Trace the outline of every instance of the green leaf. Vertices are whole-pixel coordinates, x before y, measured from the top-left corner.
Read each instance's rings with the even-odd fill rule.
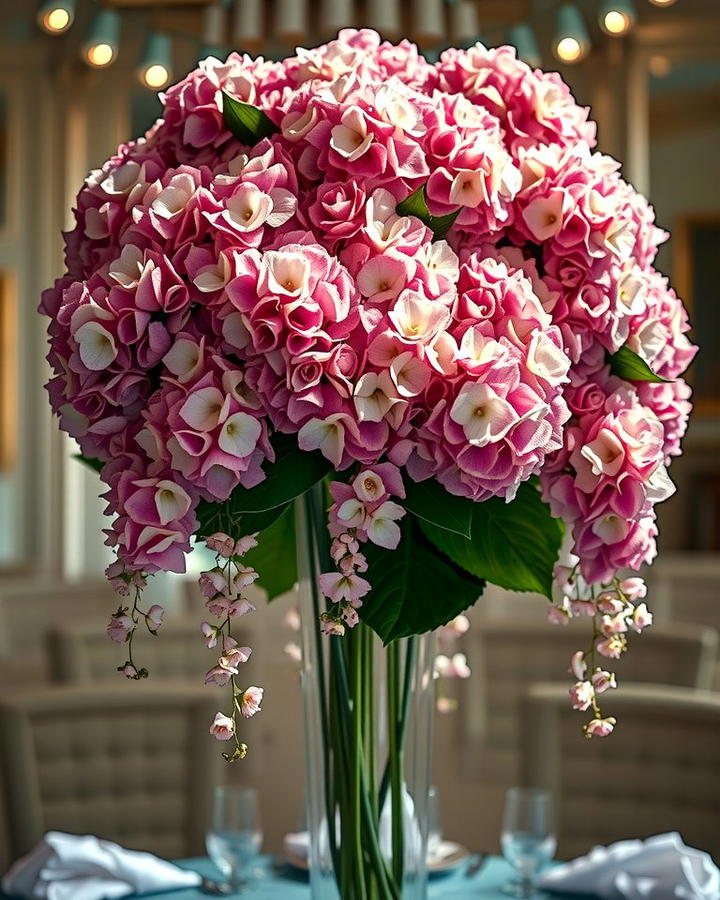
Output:
[[[264,464],[266,475],[265,480],[250,490],[237,486],[228,500],[235,515],[251,512],[263,512],[288,503],[303,494],[326,475],[332,468],[332,464],[317,451],[311,452],[299,450],[296,435],[287,435],[277,432],[271,440],[276,456],[276,462]]]
[[[659,383],[672,381],[656,374],[643,359],[626,345],[613,354],[608,354],[608,360],[610,364],[610,369],[613,374],[628,381],[654,382]]]
[[[415,216],[425,222],[429,221],[430,215],[425,198],[425,189],[422,185],[397,205],[396,212],[401,216]]]
[[[385,644],[397,638],[424,633],[445,624],[475,602],[484,589],[484,581],[465,572],[444,555],[423,535],[414,519],[407,516],[402,525],[402,536],[399,546],[394,550],[386,550],[369,542],[362,546],[370,567],[366,576],[372,587],[359,611],[360,617],[378,634]],[[451,532],[443,531],[447,535],[453,536]]]
[[[274,523],[283,513],[290,504],[285,504],[257,513],[236,511],[233,506],[233,494],[227,501],[220,503],[201,500],[196,510],[196,515],[200,524],[196,534],[200,538],[205,538],[217,532],[222,532],[236,538],[262,531]]]
[[[558,557],[564,531],[562,521],[552,516],[548,505],[544,503],[536,487],[527,483],[520,485],[516,498],[509,504],[497,497],[474,505],[471,540],[423,521],[420,526],[430,541],[462,568],[476,576],[504,588],[515,591],[540,593],[552,598],[552,571]]]
[[[87,457],[82,454],[73,454],[73,458],[76,459],[89,468],[98,473],[101,472],[105,464],[104,462],[96,458]]]
[[[450,494],[435,478],[420,482],[406,481],[406,497],[402,502],[403,506],[415,516],[441,528],[457,533],[470,539],[473,513],[475,505],[472,500]]]
[[[234,98],[222,91],[224,123],[236,138],[245,144],[253,146],[265,138],[280,131],[276,124],[260,109]]]
[[[288,504],[274,522],[262,531],[258,538],[258,546],[247,552],[243,558],[243,563],[252,566],[260,574],[257,582],[268,594],[269,601],[290,590],[297,580],[296,544],[295,535],[294,504]]]
[[[432,230],[436,240],[444,239],[461,210],[459,209],[442,216],[434,216],[430,214],[426,200],[425,187],[421,186],[397,205],[396,210],[400,216],[414,216],[420,219]]]

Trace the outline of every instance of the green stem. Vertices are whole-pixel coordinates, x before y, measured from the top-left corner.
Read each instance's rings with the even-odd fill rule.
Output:
[[[306,516],[306,527],[310,557],[311,586],[315,635],[314,633],[318,673],[317,680],[319,693],[320,715],[323,749],[323,768],[325,803],[328,828],[328,839],[334,872],[338,874],[339,860],[335,828],[335,810],[333,800],[330,754],[331,745],[329,740],[330,730],[328,726],[328,707],[326,693],[325,668],[320,620],[320,601],[316,565],[316,541],[318,530],[322,525],[313,514],[312,494],[310,494],[305,508]]]
[[[330,746],[332,753],[332,777],[333,793],[326,797],[326,805],[333,810],[332,828],[333,832],[333,843],[336,843],[335,831],[336,827],[335,808],[338,812],[341,836],[345,826],[343,819],[347,805],[346,797],[347,783],[347,763],[345,746],[342,739],[340,702],[339,702],[336,679],[332,676],[333,663],[331,658],[330,663],[329,696],[329,708],[330,734],[335,737]],[[348,849],[341,840],[341,844],[333,858],[334,873],[342,897],[347,891],[348,864]]]
[[[377,807],[375,751],[375,720],[374,697],[374,658],[373,633],[371,629],[362,622],[360,625],[364,639],[364,656],[363,661],[365,681],[364,687],[365,695],[365,716],[364,720],[365,738],[365,758],[367,762],[367,773],[368,787],[375,820],[379,822],[379,811]]]
[[[361,788],[362,818],[366,850],[369,854],[371,866],[377,879],[382,900],[399,900],[401,894],[392,879],[386,862],[382,856],[379,845],[379,838],[377,821],[373,814],[364,773],[361,773]],[[349,753],[350,739],[348,724],[351,716],[348,680],[345,657],[342,651],[343,637],[330,637],[331,665],[331,676],[337,688],[340,727],[338,737],[346,757]],[[346,899],[351,900],[351,893]],[[347,895],[342,895],[345,900]]]
[[[349,765],[354,749],[352,735],[355,710],[351,703],[346,639],[335,636],[328,638],[330,655],[329,672],[332,725],[327,727],[326,696],[322,680],[321,696],[323,736],[326,761],[325,790],[332,847],[334,841],[334,810],[337,802],[342,817],[348,806]],[[360,742],[358,775],[361,833],[361,854],[353,853],[353,842],[343,840],[333,857],[336,879],[342,900],[352,900],[357,896],[365,898],[366,894],[356,894],[357,885],[352,882],[354,872],[363,867],[366,853],[375,879],[377,894],[383,900],[400,900],[401,886],[395,884],[380,850],[378,829],[377,806],[371,803],[368,786],[364,748]],[[324,486],[320,484],[310,491],[307,496],[310,524],[321,570],[334,568],[329,553],[329,541],[324,515]],[[319,603],[316,580],[313,584],[313,601],[317,603],[316,618],[319,622]],[[334,779],[330,779],[330,770],[327,758],[330,747],[334,764]],[[372,674],[369,674],[370,695],[372,695]],[[344,856],[345,847],[350,853],[350,860]],[[323,646],[318,639],[318,651]]]
[[[362,766],[363,736],[363,669],[362,634],[353,629],[346,638],[351,660],[352,684],[353,693],[352,698],[353,727],[352,734],[352,835],[353,853],[356,871],[356,892],[358,898],[366,898],[365,871],[362,835],[362,793],[363,789]]]
[[[417,648],[417,636],[410,636],[406,640],[405,667],[404,671],[403,688],[400,716],[397,724],[398,730],[398,745],[403,747],[407,725],[408,712]],[[390,759],[388,759],[384,769],[379,792],[379,810],[383,809],[390,783]]]
[[[396,640],[387,647],[387,657],[388,671],[387,678],[388,700],[389,763],[390,773],[392,869],[395,883],[401,889],[403,879],[404,861],[403,810],[403,743],[398,740],[400,736],[400,662],[399,658],[400,648]]]
[[[379,819],[377,804],[375,756],[374,686],[373,633],[371,629],[363,623],[359,624],[363,641],[363,653],[362,657],[364,684],[364,704],[363,717],[364,737],[364,756],[367,766],[366,774],[368,787],[368,793],[374,823],[378,823]],[[368,891],[369,900],[380,900],[378,881],[371,868],[369,872]]]

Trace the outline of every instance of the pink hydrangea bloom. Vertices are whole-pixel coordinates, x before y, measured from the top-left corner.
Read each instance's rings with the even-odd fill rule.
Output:
[[[50,401],[63,429],[77,440],[83,454],[101,461],[108,516],[107,544],[119,555],[107,574],[123,597],[142,587],[147,573],[184,570],[201,502],[221,502],[264,481],[281,433],[334,466],[329,527],[334,571],[322,574],[320,587],[333,604],[320,626],[335,635],[354,625],[369,586],[364,541],[391,551],[402,539],[405,485],[434,477],[451,493],[480,502],[496,497],[511,502],[522,482],[539,475],[544,498],[566,523],[567,553],[558,563],[549,619],[563,625],[576,616],[595,616],[601,630],[596,650],[612,659],[624,651],[626,632],[645,628],[652,621],[637,583],[614,581],[616,572],[650,562],[656,551],[656,505],[673,493],[666,467],[679,450],[690,410],[690,389],[681,376],[695,355],[683,304],[652,266],[662,233],[646,200],[621,178],[617,161],[594,151],[595,125],[558,75],[530,69],[510,47],[447,50],[433,66],[407,40],[393,46],[371,30],[342,29],[335,40],[277,62],[232,52],[224,62],[211,57],[162,95],[163,116],[144,137],[127,144],[87,178],[77,197],[73,225],[65,237],[66,273],[42,295],[40,310],[49,320]],[[199,581],[208,611],[222,622],[254,608],[240,593],[258,577],[253,568],[233,562],[255,546],[255,537],[217,533],[206,538],[207,547],[236,567],[206,571]],[[266,113],[277,130],[251,147],[234,138],[223,117],[223,92]],[[623,347],[640,356],[665,382],[628,382],[613,374],[609,357]],[[402,203],[412,194],[424,198],[431,215],[454,217],[442,240]],[[213,680],[224,679],[241,648],[225,646]],[[583,657],[572,666],[577,683],[596,685]],[[202,624],[206,644],[216,646],[225,626]],[[587,726],[587,734],[611,731],[615,720],[599,717]],[[109,627],[117,641],[130,633],[120,613]],[[225,741],[234,735],[233,719],[212,726]],[[162,615],[152,606],[145,620],[156,631]]]

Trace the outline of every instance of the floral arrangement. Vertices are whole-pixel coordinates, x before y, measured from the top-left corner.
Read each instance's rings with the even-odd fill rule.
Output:
[[[51,405],[107,487],[108,543],[118,554],[107,573],[124,599],[107,631],[131,647],[122,671],[133,679],[148,674],[132,658],[132,637],[141,620],[157,632],[163,610],[140,606],[145,576],[161,570],[182,572],[193,540],[205,540],[218,564],[199,579],[209,615],[201,634],[221,655],[205,680],[232,688],[230,714],[218,713],[210,731],[219,739],[236,741],[230,759],[244,755],[236,718],[258,711],[262,689],[238,686],[240,668],[251,652],[232,638],[232,621],[253,609],[242,591],[257,578],[273,597],[295,581],[293,501],[322,479],[328,479],[331,568],[320,576],[323,632],[339,636],[361,619],[387,642],[451,623],[481,594],[485,582],[547,595],[552,623],[586,615],[592,625],[587,649],[573,655],[572,704],[593,713],[585,734],[607,735],[616,721],[600,712],[598,696],[616,681],[600,660],[620,657],[629,630],[640,631],[651,622],[641,579],[617,575],[655,556],[655,505],[673,492],[665,467],[678,452],[690,408],[688,385],[679,377],[693,358],[684,306],[652,264],[662,233],[646,200],[621,178],[618,162],[594,150],[595,126],[557,74],[530,69],[510,47],[448,50],[432,65],[408,42],[391,45],[369,30],[345,30],[332,42],[278,62],[232,53],[224,63],[211,57],[163,95],[164,117],[89,176],[78,197],[73,230],[65,235],[67,272],[43,296],[40,309],[50,320]],[[443,656],[440,669],[465,674],[464,659]]]

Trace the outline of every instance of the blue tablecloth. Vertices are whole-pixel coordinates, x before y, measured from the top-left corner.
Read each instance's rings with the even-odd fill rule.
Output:
[[[491,857],[485,861],[481,869],[473,877],[466,877],[464,865],[448,874],[435,876],[430,879],[429,900],[440,900],[449,897],[460,899],[485,898],[489,900],[507,900],[507,895],[502,893],[501,887],[512,877],[512,867],[501,858]],[[310,894],[307,878],[288,869],[286,874],[275,871],[269,866],[267,876],[257,880],[254,885],[238,895],[239,900],[309,900]],[[184,889],[143,896],[143,900],[208,900],[208,896],[197,889]],[[179,863],[182,867],[193,869],[208,877],[219,878],[219,872],[208,859],[190,859]],[[564,900],[581,900],[564,894]]]

